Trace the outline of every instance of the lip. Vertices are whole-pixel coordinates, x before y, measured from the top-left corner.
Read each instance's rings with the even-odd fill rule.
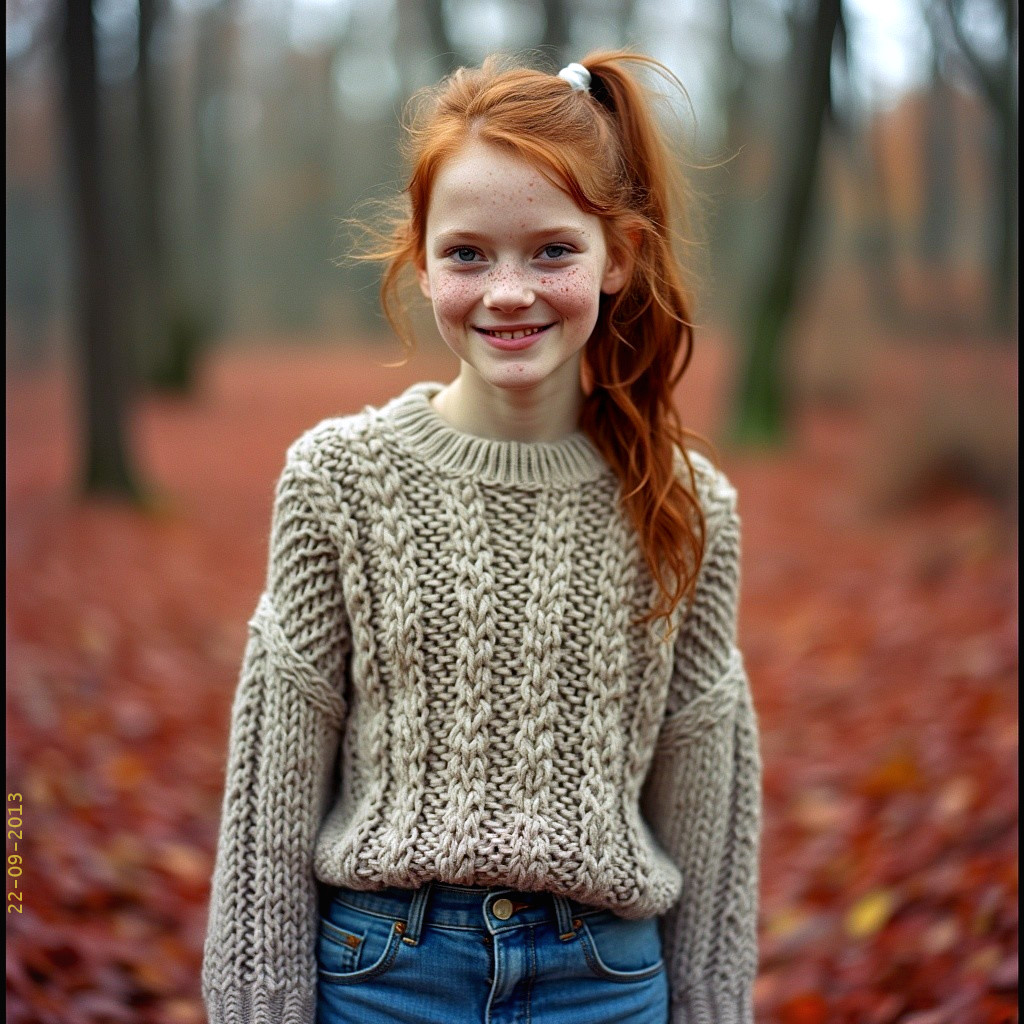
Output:
[[[544,335],[554,324],[528,324],[487,328],[474,327],[475,331],[491,346],[504,351],[518,351],[528,348]],[[519,339],[503,339],[487,333],[487,330],[500,330],[506,332],[511,332],[537,329],[535,333]]]

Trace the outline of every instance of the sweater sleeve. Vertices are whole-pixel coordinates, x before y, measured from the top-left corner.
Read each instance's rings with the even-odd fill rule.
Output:
[[[752,986],[757,966],[757,927],[761,801],[761,768],[757,722],[741,653],[735,645],[740,531],[733,490],[726,486],[726,508],[716,517],[700,572],[696,598],[677,636],[668,704],[642,797],[645,816],[660,844],[682,873],[681,898],[662,916],[661,927],[671,995],[671,1024],[753,1024]]]
[[[351,639],[343,602],[335,518],[323,513],[326,489],[319,484],[314,468],[292,449],[276,492],[266,586],[253,617],[231,713],[225,784],[201,976],[209,1024],[314,1024],[316,995],[317,886],[313,871],[314,842],[329,799],[345,705],[343,676]]]

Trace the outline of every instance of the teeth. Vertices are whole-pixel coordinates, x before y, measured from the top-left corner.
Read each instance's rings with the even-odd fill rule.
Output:
[[[493,336],[506,340],[515,340],[538,333],[544,328],[535,328],[535,329],[515,331],[514,332],[484,331]]]

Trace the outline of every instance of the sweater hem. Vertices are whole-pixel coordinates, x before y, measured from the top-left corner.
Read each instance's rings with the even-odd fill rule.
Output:
[[[670,1024],[754,1024],[752,996],[747,985],[739,991],[721,987],[713,982],[701,981],[688,987],[677,996],[673,995]]]
[[[203,994],[209,1024],[313,1024],[316,1010],[316,990],[294,987],[285,987],[285,983],[269,984],[264,983],[223,989],[207,989]]]

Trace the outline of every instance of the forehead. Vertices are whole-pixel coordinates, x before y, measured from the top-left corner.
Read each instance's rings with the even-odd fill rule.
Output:
[[[597,218],[582,211],[567,193],[556,186],[531,164],[519,157],[474,139],[440,166],[433,185],[428,213],[428,231],[432,233],[493,221],[510,228],[521,224],[525,226],[541,220],[576,225],[583,231],[600,224]]]

